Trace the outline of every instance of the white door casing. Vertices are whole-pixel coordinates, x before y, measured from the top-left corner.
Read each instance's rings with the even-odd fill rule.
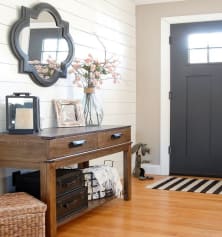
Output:
[[[222,13],[218,13],[216,14],[192,15],[187,16],[183,16],[169,17],[161,18],[161,76],[160,80],[161,82],[160,105],[160,168],[159,170],[161,175],[169,175],[169,158],[168,149],[170,142],[170,103],[169,99],[168,94],[170,90],[170,47],[169,43],[170,29],[170,25],[173,24],[185,23],[196,22],[211,21],[222,20]]]

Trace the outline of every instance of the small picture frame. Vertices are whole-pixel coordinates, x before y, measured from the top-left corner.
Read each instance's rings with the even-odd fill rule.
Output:
[[[54,100],[54,104],[57,118],[57,126],[60,127],[68,127],[81,126],[85,126],[85,121],[82,104],[80,100],[72,100],[60,99],[58,100]]]

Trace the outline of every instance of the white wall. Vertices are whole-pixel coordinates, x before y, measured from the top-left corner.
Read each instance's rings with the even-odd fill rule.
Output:
[[[111,81],[106,82],[100,92],[103,101],[104,113],[104,117],[103,124],[128,125],[132,125],[132,141],[135,141],[136,109],[136,63],[135,46],[136,42],[135,33],[135,7],[132,0],[95,0],[91,1],[85,0],[48,0],[47,2],[53,5],[59,12],[62,18],[70,23],[70,32],[75,42],[76,56],[82,58],[91,53],[96,56],[100,57],[104,50],[92,34],[94,32],[98,35],[105,45],[109,55],[115,55],[120,61],[119,70],[121,74],[121,83],[115,84]],[[60,79],[57,83],[50,87],[40,87],[33,83],[27,74],[18,74],[18,62],[10,50],[8,37],[11,25],[19,18],[21,6],[31,7],[40,1],[34,0],[10,0],[6,1],[0,0],[0,69],[1,73],[0,82],[0,131],[6,131],[5,112],[5,96],[10,95],[14,92],[29,92],[34,96],[40,96],[40,107],[41,127],[48,127],[56,126],[55,113],[52,104],[52,100],[56,98],[73,99],[82,96],[81,89],[74,87],[72,77],[68,75],[68,79]],[[3,181],[5,177],[10,175],[10,170],[0,170],[0,176]],[[116,166],[122,171],[122,161],[117,161],[121,154],[116,154]],[[3,183],[0,187],[0,192],[7,191]]]
[[[161,75],[161,50],[161,19],[169,17],[184,16],[203,14],[218,13],[222,13],[222,1],[214,0],[186,0],[181,2],[145,5],[137,6],[136,9],[136,22],[137,56],[137,121],[136,138],[138,141],[142,141],[150,146],[151,150],[150,158],[153,164],[160,164],[160,117]],[[168,95],[166,92],[165,100],[168,100]],[[169,121],[167,113],[165,119]],[[166,144],[167,147],[170,144]]]

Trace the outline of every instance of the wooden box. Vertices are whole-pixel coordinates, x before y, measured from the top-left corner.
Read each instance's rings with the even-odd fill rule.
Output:
[[[81,170],[79,169],[57,169],[56,172],[56,195],[58,196],[62,195],[67,192],[70,192],[70,190],[78,188],[84,186],[84,178]],[[36,171],[28,173],[21,174],[21,173],[22,172],[18,171],[13,173],[13,184],[16,188],[17,193],[18,192],[26,192],[36,197],[36,198],[40,198],[40,172]]]
[[[16,193],[10,193],[4,194],[0,196],[0,236],[5,237],[45,237],[45,220],[46,204],[26,193],[20,192]]]
[[[57,220],[60,220],[67,217],[72,214],[75,213],[79,212],[84,209],[88,207],[88,194],[87,187],[81,187],[78,189],[72,190],[72,191],[61,196],[57,198],[57,204],[56,202],[57,210]]]
[[[84,177],[80,169],[56,169],[56,199],[57,213],[56,211],[57,220],[63,219],[63,218],[68,216],[81,210],[88,207],[87,189],[84,185]],[[19,172],[14,172],[13,177],[13,183],[16,187],[16,191],[21,192],[26,192],[36,197],[36,198],[40,198],[40,172],[38,171],[22,174]]]

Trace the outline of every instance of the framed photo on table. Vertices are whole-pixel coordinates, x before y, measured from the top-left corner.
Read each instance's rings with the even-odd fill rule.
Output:
[[[72,100],[60,99],[58,100],[54,100],[55,109],[57,118],[57,123],[58,127],[66,127],[81,126],[85,126],[85,121],[82,104],[80,100]]]

